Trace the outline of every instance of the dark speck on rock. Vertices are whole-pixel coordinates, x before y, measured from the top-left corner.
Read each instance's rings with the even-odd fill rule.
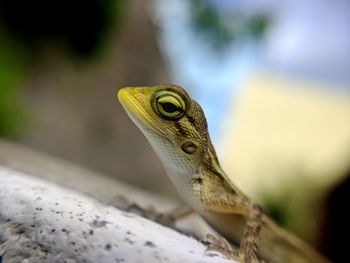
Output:
[[[106,226],[106,225],[108,222],[104,220],[100,220],[94,219],[89,225],[94,228],[98,228]]]
[[[124,241],[132,245],[133,243],[134,245],[134,241],[130,240],[132,239],[126,238],[125,237]]]
[[[94,233],[95,232],[91,229],[89,232],[90,235],[93,235]]]
[[[218,255],[214,253],[209,253],[207,254],[206,255],[206,256],[211,257],[217,257]]]
[[[132,232],[128,230],[126,233],[128,235],[134,235]]]
[[[106,243],[105,250],[109,251],[110,250],[111,250],[112,247],[111,244],[108,243],[107,245]]]
[[[143,244],[146,246],[151,247],[156,247],[156,246],[153,242],[149,241],[147,241]]]
[[[22,229],[18,231],[17,234],[20,235],[24,234],[25,232],[26,231]]]

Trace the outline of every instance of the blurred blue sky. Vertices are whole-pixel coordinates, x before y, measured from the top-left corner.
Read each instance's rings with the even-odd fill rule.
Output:
[[[156,24],[159,28],[159,42],[168,64],[174,82],[186,87],[204,108],[208,119],[210,131],[215,141],[226,107],[245,80],[255,71],[261,69],[266,69],[277,74],[306,79],[316,82],[325,82],[348,87],[350,82],[350,1],[342,0],[331,1],[321,0],[316,1],[308,0],[290,0],[286,1],[268,0],[233,1],[229,0],[209,0],[201,2],[217,10],[224,25],[234,27],[235,23],[231,16],[251,17],[256,14],[268,16],[269,23],[263,36],[259,39],[244,35],[240,35],[223,48],[219,50],[215,48],[199,33],[197,28],[193,25],[190,1],[184,0],[154,0],[153,17]]]

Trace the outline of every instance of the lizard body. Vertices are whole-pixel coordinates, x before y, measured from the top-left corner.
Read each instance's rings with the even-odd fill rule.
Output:
[[[231,253],[233,258],[246,262],[260,262],[260,260],[277,263],[282,262],[315,262],[320,263],[329,261],[300,239],[290,234],[276,224],[255,204],[235,186],[221,168],[209,136],[205,117],[200,105],[189,96],[185,90],[178,86],[169,84],[149,87],[129,87],[121,89],[118,93],[118,98],[129,116],[140,129],[153,147],[161,160],[169,177],[175,186],[181,197],[198,213],[202,216],[207,223],[228,240],[239,247],[238,251]]]

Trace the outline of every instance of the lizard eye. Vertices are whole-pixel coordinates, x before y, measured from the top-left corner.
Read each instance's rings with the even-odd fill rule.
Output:
[[[154,94],[152,101],[152,107],[155,112],[160,116],[163,118],[172,120],[179,119],[184,115],[185,109],[185,103],[181,96],[174,92],[170,91],[162,90],[164,91],[159,91]]]

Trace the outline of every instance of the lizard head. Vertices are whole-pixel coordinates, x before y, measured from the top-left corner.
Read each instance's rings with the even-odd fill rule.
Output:
[[[146,87],[128,87],[120,89],[118,93],[118,98],[129,116],[143,133],[155,150],[166,168],[184,173],[193,172],[197,169],[209,140],[206,120],[203,112],[198,103],[191,98],[184,89],[178,86],[169,84]]]

